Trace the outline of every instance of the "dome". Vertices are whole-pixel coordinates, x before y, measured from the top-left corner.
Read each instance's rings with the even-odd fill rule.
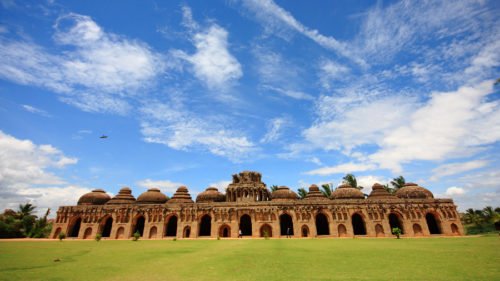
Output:
[[[161,193],[159,189],[157,188],[150,188],[145,192],[138,196],[136,204],[137,203],[142,204],[162,204],[166,202],[167,202],[168,198],[165,194]]]
[[[218,191],[218,189],[214,187],[208,187],[205,191],[201,192],[196,198],[196,202],[221,202],[225,201],[225,195]]]
[[[364,199],[364,194],[358,189],[353,187],[346,183],[341,185],[336,189],[336,190],[332,192],[331,197],[333,199]]]
[[[173,196],[168,202],[169,203],[193,203],[193,201],[189,192],[187,188],[188,187],[182,186],[180,187],[179,187]]]
[[[78,201],[77,205],[102,205],[109,201],[111,198],[104,190],[100,189],[94,189],[96,190],[92,190],[92,192],[84,194]]]
[[[130,204],[135,202],[136,200],[132,194],[132,193],[131,189],[127,187],[122,187],[124,188],[121,188],[118,194],[106,203],[107,204],[115,205],[116,204]]]
[[[272,192],[271,197],[273,201],[278,201],[293,200],[297,200],[298,198],[297,194],[291,190],[290,191],[289,187],[283,186],[279,186],[278,189]]]
[[[375,183],[372,187],[372,191],[368,197],[370,199],[394,199],[395,197],[395,196],[387,191],[384,187],[384,186],[378,183]]]
[[[309,187],[309,191],[306,196],[305,199],[310,200],[330,200],[322,193],[317,185],[314,184]]]
[[[406,183],[403,187],[396,191],[395,195],[400,198],[415,199],[423,199],[434,198],[433,194],[427,189],[423,187],[421,187],[414,183]]]

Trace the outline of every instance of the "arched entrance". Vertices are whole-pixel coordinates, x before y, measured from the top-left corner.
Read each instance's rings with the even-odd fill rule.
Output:
[[[272,227],[270,225],[266,224],[265,224],[261,226],[260,231],[260,237],[272,237]]]
[[[189,238],[190,236],[191,228],[188,226],[186,226],[183,231],[183,238]]]
[[[116,234],[116,239],[122,239],[126,238],[124,236],[124,229],[123,227],[119,227]]]
[[[145,220],[144,216],[140,215],[141,216],[136,217],[135,222],[132,229],[131,235],[135,234],[137,231],[140,235],[140,237],[143,237],[144,232]]]
[[[422,229],[420,225],[415,223],[414,225],[413,223],[413,231],[415,236],[422,236],[423,234],[423,233]]]
[[[103,225],[101,233],[102,237],[110,237],[113,221],[112,217],[110,216],[106,218]]]
[[[353,215],[352,216],[352,224],[354,235],[366,235],[366,230],[364,221],[361,215],[357,213]]]
[[[316,216],[316,225],[317,235],[329,235],[330,233],[329,229],[329,225],[327,217],[322,213],[318,213]]]
[[[208,215],[205,215],[201,218],[199,226],[199,236],[210,236],[211,234],[211,216],[207,214]]]
[[[61,232],[61,228],[59,226],[55,231],[53,237],[53,239],[59,238],[58,237]]]
[[[155,226],[151,227],[149,234],[149,239],[153,239],[157,238],[157,228],[158,227]]]
[[[294,235],[293,228],[293,222],[292,218],[288,213],[287,215],[286,213],[279,216],[280,226],[280,235],[283,236],[289,235],[293,236]]]
[[[240,217],[240,226],[239,226],[243,236],[252,236],[252,224],[251,219],[249,215],[245,214]]]
[[[222,225],[219,229],[219,237],[221,237],[226,238],[231,236],[230,231],[230,227],[227,225],[226,224]]]
[[[85,228],[87,229],[85,230],[83,239],[90,239],[91,237],[92,232],[92,228],[91,227],[87,227],[89,228]]]
[[[394,213],[390,213],[392,214],[389,214],[389,222],[391,230],[391,234],[393,228],[397,228],[401,229],[401,234],[404,234],[404,230],[403,225],[401,221],[401,217],[398,215]]]
[[[375,227],[376,238],[377,237],[383,237],[385,233],[384,232],[382,225],[378,224]]]
[[[70,230],[68,232],[68,237],[78,237],[81,225],[82,218],[81,220],[80,216],[79,218],[77,218],[69,228]]]
[[[452,234],[455,235],[460,235],[460,233],[457,225],[453,223],[451,225]]]
[[[438,222],[435,217],[434,214],[430,213],[427,213],[426,216],[426,220],[430,234],[441,234],[440,228]]]
[[[301,229],[301,236],[304,237],[308,237],[309,235],[309,229],[307,225],[303,225]]]
[[[338,229],[338,236],[341,237],[345,237],[347,236],[347,232],[346,228],[343,224],[339,224]]]
[[[177,235],[177,220],[178,222],[177,216],[172,216],[168,219],[166,227],[165,236],[172,237],[178,236]]]

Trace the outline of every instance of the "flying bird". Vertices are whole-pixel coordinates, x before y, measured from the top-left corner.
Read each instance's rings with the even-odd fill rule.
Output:
[[[104,139],[108,138],[108,136],[104,135],[103,135],[99,138]]]

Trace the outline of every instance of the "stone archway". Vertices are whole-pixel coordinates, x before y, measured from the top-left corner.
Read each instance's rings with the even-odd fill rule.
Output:
[[[260,231],[260,237],[266,237],[266,233],[267,233],[267,237],[272,237],[273,233],[272,235],[272,227],[270,225],[266,224],[265,224],[261,226]]]
[[[404,230],[401,216],[398,214],[394,213],[390,213],[388,217],[389,218],[389,222],[391,231],[392,234],[392,229],[394,228],[398,228],[401,230],[401,234],[405,234]]]
[[[316,225],[317,235],[330,235],[330,233],[328,219],[325,214],[321,213],[318,213],[316,216],[316,221],[315,219]]]
[[[433,213],[427,213],[425,217],[426,217],[426,221],[428,226],[429,232],[431,234],[441,234],[440,226],[439,225],[439,221],[438,221]]]
[[[90,227],[86,228],[85,230],[83,239],[91,239],[92,232],[92,228]]]
[[[102,237],[110,237],[112,228],[113,220],[114,219],[110,216],[109,216],[102,222],[104,223],[100,226],[102,227],[101,233]]]
[[[199,236],[211,236],[211,216],[207,214],[201,218],[199,225]]]
[[[165,231],[165,236],[172,237],[178,236],[177,235],[177,226],[178,220],[177,216],[173,215],[168,218]]]
[[[190,226],[186,226],[183,230],[183,238],[189,238],[191,233],[191,228]]]
[[[145,217],[141,215],[140,215],[136,217],[134,221],[132,230],[131,235],[134,235],[137,231],[140,235],[140,237],[143,237],[144,231],[145,221]]]
[[[375,227],[376,238],[377,237],[381,237],[385,236],[385,234],[383,228],[381,224],[377,224]]]
[[[414,223],[412,227],[413,229],[414,235],[417,236],[422,236],[423,234],[422,228],[419,224],[415,223],[415,225]]]
[[[240,217],[240,225],[239,225],[241,232],[243,236],[252,236],[252,224],[250,216],[247,214],[245,214]]]
[[[231,230],[229,226],[225,224],[223,225],[219,228],[219,237],[221,237],[226,238],[231,237]]]
[[[352,215],[352,223],[353,231],[354,235],[366,235],[366,230],[365,223],[362,217],[359,213],[356,213]]]
[[[157,228],[156,226],[152,226],[150,229],[149,235],[149,239],[153,239],[157,238]]]
[[[124,229],[123,227],[119,227],[116,234],[116,239],[122,239],[126,238],[124,236]]]
[[[453,223],[451,225],[452,234],[455,235],[460,235],[459,229],[457,225]]]
[[[58,227],[55,231],[53,237],[51,238],[55,239],[58,238],[59,234],[60,234],[62,229],[60,228],[62,227]]]
[[[309,235],[309,227],[307,225],[303,225],[301,229],[301,236],[304,237],[308,237]]]
[[[68,237],[78,237],[80,230],[82,220],[81,217],[79,217],[75,219],[74,220],[68,229],[69,229],[68,233]]]
[[[347,230],[345,226],[346,225],[340,224],[338,226],[338,236],[341,237],[346,237],[347,235]]]
[[[293,236],[294,235],[293,228],[293,222],[292,218],[289,214],[285,213],[279,216],[280,226],[280,235],[283,236],[289,235]]]

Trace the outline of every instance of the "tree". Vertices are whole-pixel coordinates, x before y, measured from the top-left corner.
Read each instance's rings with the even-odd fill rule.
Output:
[[[328,198],[330,198],[332,191],[332,189],[331,184],[322,184],[321,187],[322,189],[320,190],[323,194],[325,196]]]
[[[401,229],[397,227],[393,228],[392,229],[392,233],[397,236],[397,239],[400,239],[400,236],[402,233]]]
[[[303,188],[299,188],[298,190],[298,194],[300,198],[300,199],[304,199],[307,195],[307,191]]]
[[[399,177],[395,178],[390,182],[393,187],[393,193],[404,186],[406,183],[406,181],[404,177],[400,175]]]
[[[278,189],[278,185],[274,185],[270,186],[271,193],[272,192],[273,192],[277,190]]]
[[[362,190],[363,188],[362,186],[358,186],[356,177],[352,174],[346,174],[343,178],[343,183],[348,184],[352,187]]]
[[[389,184],[385,184],[384,186],[383,184],[383,188],[388,192],[391,194],[395,193],[395,189],[390,187]]]
[[[494,223],[499,220],[500,216],[491,206],[487,206],[482,210],[483,216],[483,218],[485,222],[490,224]]]

